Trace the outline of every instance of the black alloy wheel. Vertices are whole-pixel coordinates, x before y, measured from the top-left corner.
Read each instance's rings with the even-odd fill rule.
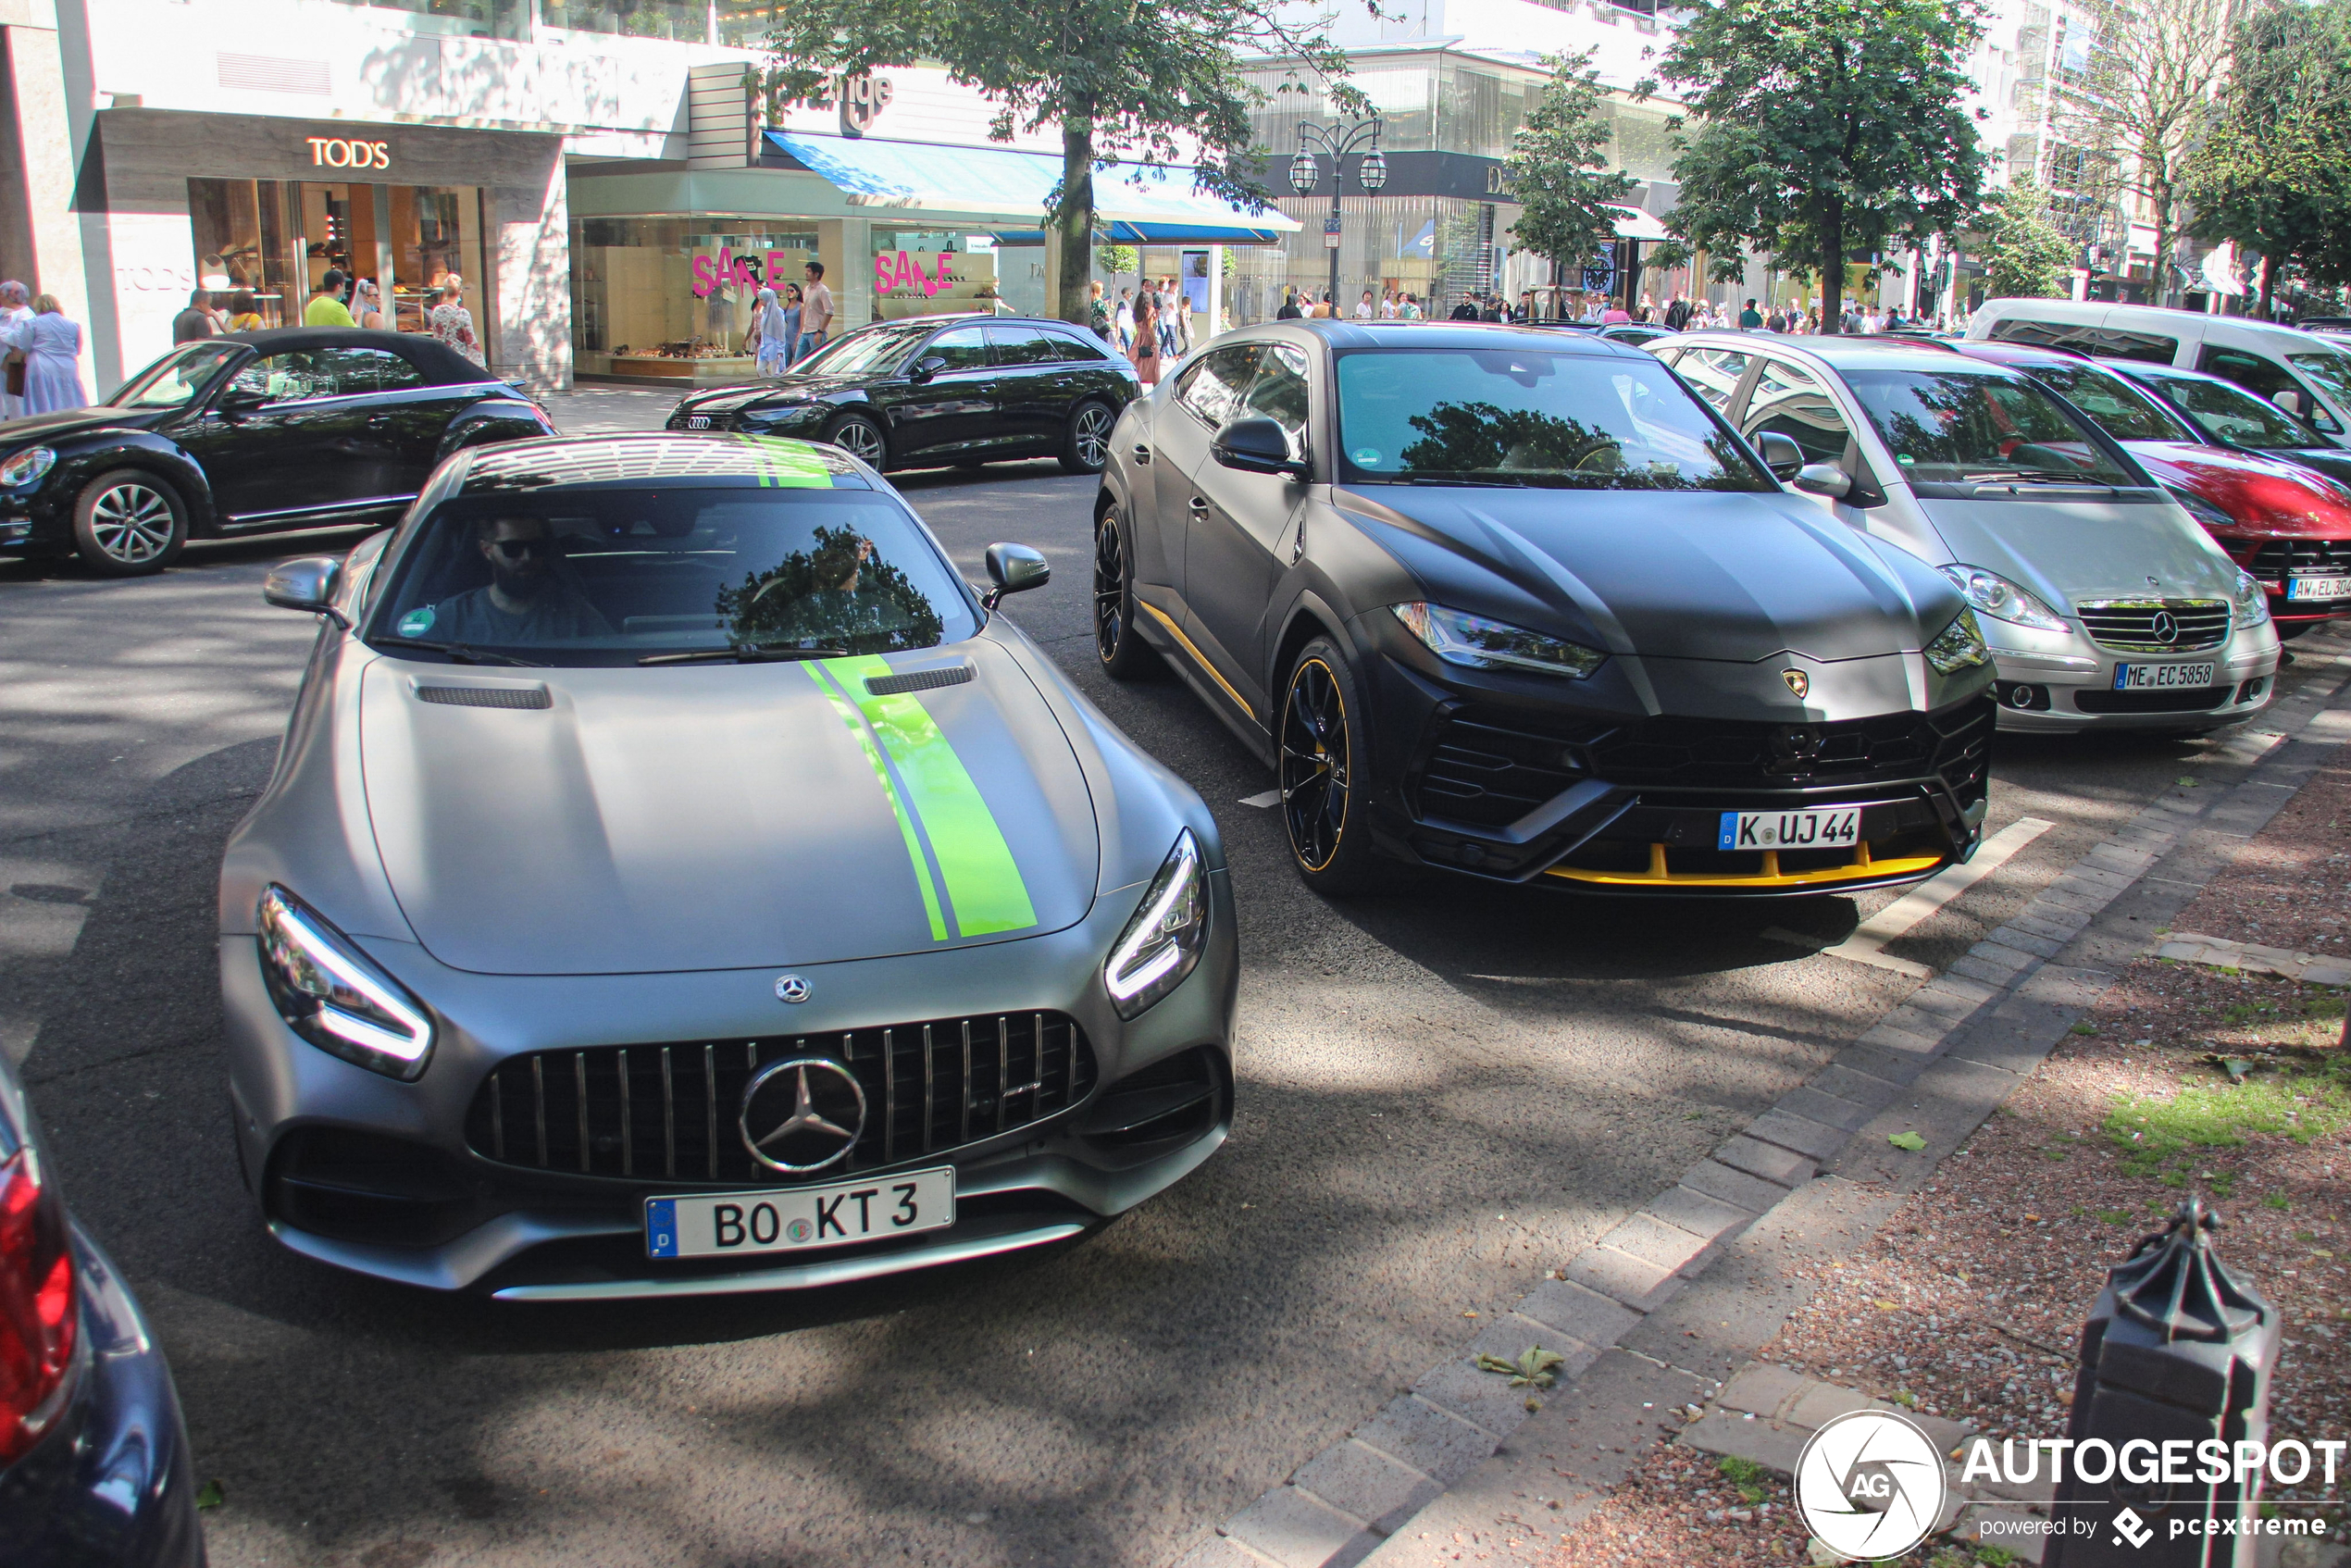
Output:
[[[1156,654],[1133,628],[1136,611],[1125,523],[1115,508],[1110,508],[1097,519],[1093,585],[1093,626],[1097,653],[1105,673],[1114,679],[1133,679],[1156,667]]]
[[[187,511],[177,492],[159,477],[140,469],[121,469],[101,475],[83,489],[73,509],[73,537],[78,554],[93,571],[109,578],[159,573],[180,554],[188,536]]]
[[[1101,472],[1108,459],[1110,433],[1116,420],[1111,410],[1101,403],[1089,401],[1080,404],[1071,417],[1060,465],[1066,473],[1091,474]]]
[[[1304,880],[1319,891],[1338,896],[1370,890],[1378,878],[1368,833],[1356,825],[1356,760],[1362,755],[1360,703],[1352,676],[1337,646],[1320,637],[1302,649],[1287,682],[1276,736],[1279,752],[1277,774],[1283,816],[1294,859]]]
[[[884,469],[888,462],[887,439],[878,426],[863,415],[849,415],[834,424],[825,437],[826,441],[840,447],[877,471]]]

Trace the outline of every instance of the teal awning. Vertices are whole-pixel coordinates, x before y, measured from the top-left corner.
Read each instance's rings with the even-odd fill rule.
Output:
[[[1024,226],[1041,220],[1047,197],[1061,179],[1061,161],[1052,156],[1013,149],[952,146],[767,131],[766,144],[792,165],[815,173],[845,193],[852,205],[915,214],[1021,220]],[[1095,208],[1104,239],[1129,243],[1271,243],[1301,225],[1274,209],[1253,214],[1193,188],[1188,169],[1115,165],[1094,174]]]

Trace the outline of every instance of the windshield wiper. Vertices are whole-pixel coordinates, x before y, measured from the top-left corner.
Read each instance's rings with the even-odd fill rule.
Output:
[[[1433,474],[1412,474],[1399,477],[1401,482],[1415,485],[1429,485],[1479,488],[1527,487],[1534,482],[1526,476],[1512,474],[1480,476]]]
[[[492,664],[529,667],[548,667],[545,663],[493,651],[479,649],[461,643],[434,641],[397,636],[379,636],[367,639],[370,645],[400,647],[442,653],[449,657],[454,664]]]
[[[848,656],[848,651],[838,648],[809,648],[775,645],[745,644],[725,648],[644,655],[636,662],[641,666],[728,660],[744,663],[778,662]]]

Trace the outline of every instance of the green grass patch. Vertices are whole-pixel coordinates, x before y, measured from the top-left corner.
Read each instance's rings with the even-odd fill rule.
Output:
[[[2171,1186],[2184,1185],[2186,1172],[2168,1168],[2191,1150],[2241,1147],[2249,1133],[2283,1135],[2303,1143],[2351,1127],[2351,1076],[2343,1063],[2316,1070],[2265,1073],[2240,1084],[2188,1085],[2169,1098],[2118,1096],[2103,1125],[2106,1135],[2121,1156],[2126,1173],[2139,1176],[2159,1176]]]
[[[1726,1456],[1719,1462],[1718,1469],[1733,1485],[1744,1501],[1751,1505],[1765,1500],[1769,1494],[1768,1484],[1769,1473],[1754,1462],[1735,1456]]]
[[[2283,1193],[2272,1192],[2264,1196],[2261,1201],[2264,1207],[2271,1210],[2283,1212],[2292,1209],[2292,1201]]]

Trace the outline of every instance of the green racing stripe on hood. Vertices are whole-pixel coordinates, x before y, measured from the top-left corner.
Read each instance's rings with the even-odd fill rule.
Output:
[[[891,675],[890,666],[878,655],[829,659],[815,665],[858,709],[879,740],[906,790],[913,815],[936,860],[959,937],[1014,931],[1038,924],[1038,916],[1013,852],[996,819],[962,761],[922,703],[913,694],[873,695],[866,692],[865,678]]]
[[[735,439],[750,448],[755,459],[758,482],[763,487],[806,488],[832,488],[832,470],[803,442],[738,434]]]
[[[857,711],[834,685],[828,682],[813,663],[801,666],[825,695],[855,739],[891,808],[912,864],[913,871],[924,905],[933,940],[946,940],[948,934],[937,890],[926,854],[906,804],[892,781],[888,767],[872,735]]]

